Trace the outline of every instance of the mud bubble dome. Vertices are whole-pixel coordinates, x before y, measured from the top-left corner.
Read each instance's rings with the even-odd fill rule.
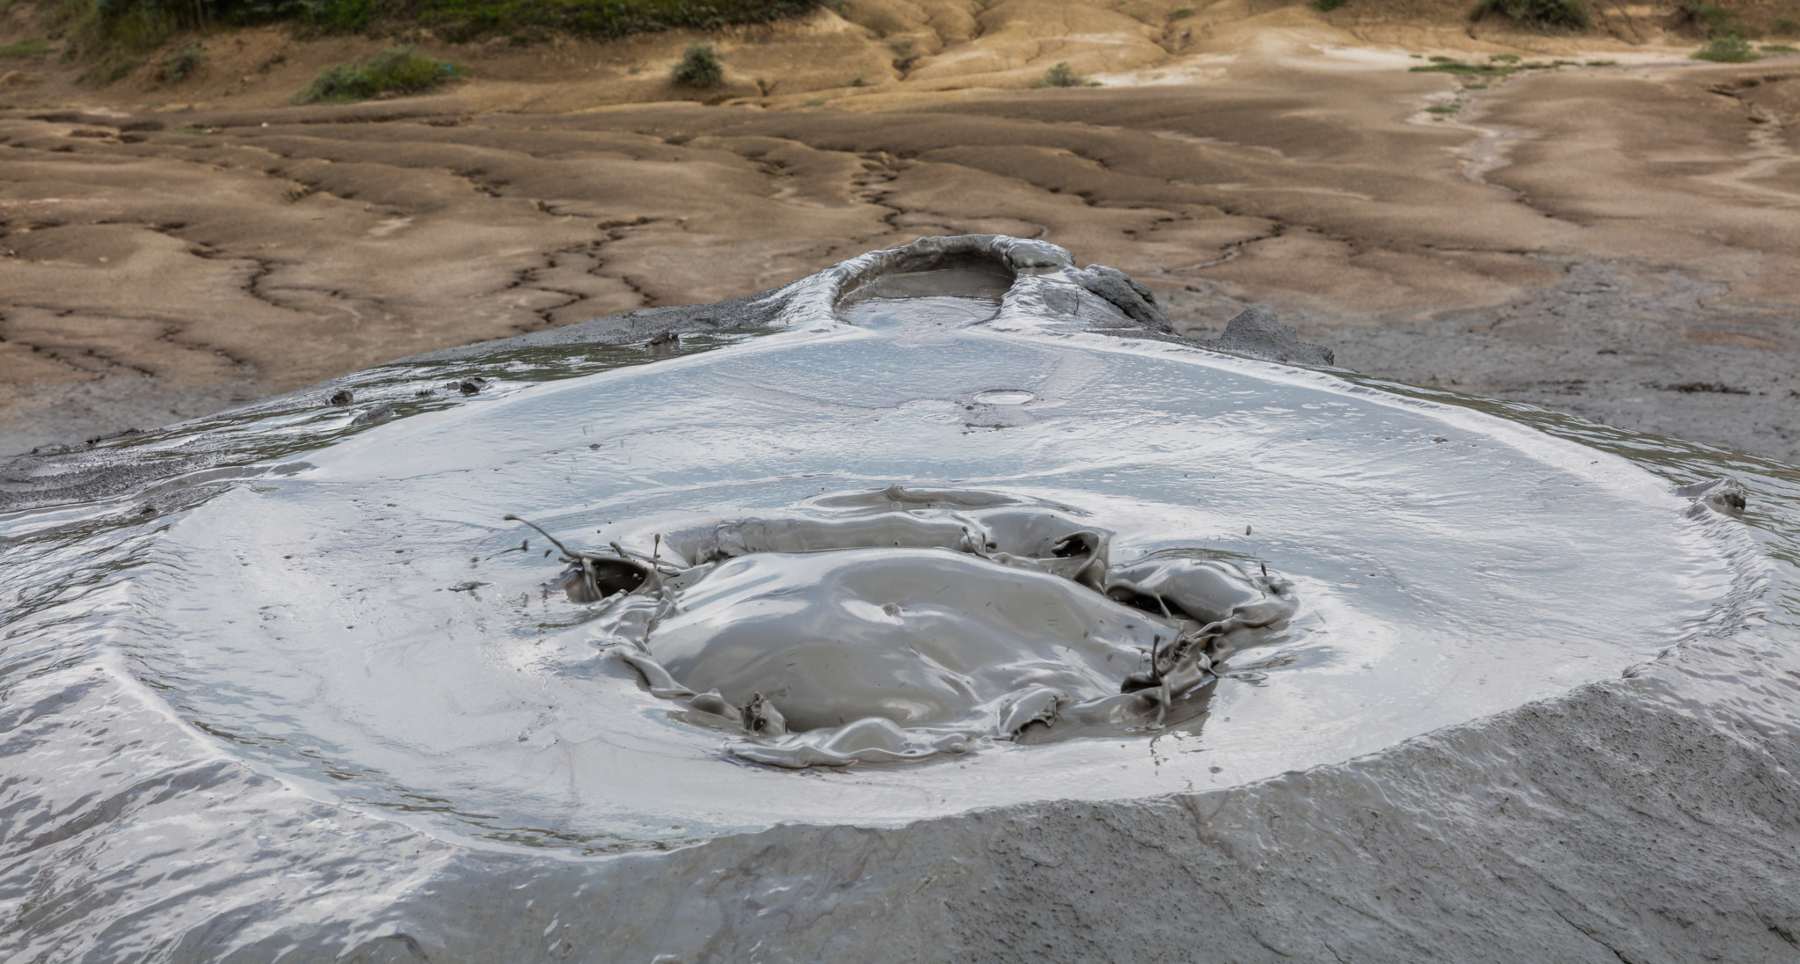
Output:
[[[964,752],[987,740],[1044,740],[1087,733],[1149,732],[1198,714],[1217,658],[1279,630],[1296,609],[1292,586],[1261,563],[1204,548],[1132,546],[1069,507],[981,491],[890,488],[818,498],[794,515],[712,522],[670,533],[612,542],[601,554],[571,550],[557,542],[569,564],[559,582],[571,602],[596,606],[593,625],[599,644],[636,670],[653,693],[691,707],[694,718],[739,736],[727,746],[737,758],[782,766],[890,761]]]

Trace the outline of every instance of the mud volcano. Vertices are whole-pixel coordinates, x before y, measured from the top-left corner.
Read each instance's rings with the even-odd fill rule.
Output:
[[[1707,948],[1738,957],[1800,932],[1796,835],[1795,472],[1537,412],[1221,353],[1171,338],[1147,290],[1043,242],[971,236],[870,253],[771,293],[721,305],[648,312],[394,364],[316,390],[83,451],[8,465],[0,523],[8,824],[4,958],[274,955],[526,959],[1139,958],[1191,951],[1193,923],[1168,908],[1206,907],[1206,939],[1222,958],[1554,957]],[[1225,339],[1235,349],[1305,358],[1263,321]]]

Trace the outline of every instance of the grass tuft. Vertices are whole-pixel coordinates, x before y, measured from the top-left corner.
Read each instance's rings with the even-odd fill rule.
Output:
[[[1408,72],[1417,73],[1443,73],[1462,76],[1503,76],[1512,73],[1516,68],[1507,64],[1473,64],[1451,60],[1410,67]]]
[[[1042,79],[1038,82],[1037,87],[1059,87],[1063,88],[1087,86],[1091,83],[1084,77],[1075,72],[1071,65],[1066,62],[1058,62],[1048,69]]]
[[[675,85],[696,89],[709,89],[719,87],[724,81],[724,67],[713,48],[706,44],[695,44],[688,47],[683,57],[671,71],[671,80]]]
[[[1759,60],[1761,55],[1757,53],[1745,39],[1740,36],[1733,34],[1713,38],[1710,42],[1691,56],[1695,59],[1724,63],[1744,63]]]
[[[339,65],[326,69],[296,100],[301,103],[336,102],[363,100],[390,94],[414,94],[428,91],[457,76],[459,70],[452,64],[423,55],[410,47],[395,47],[356,63]]]
[[[48,55],[51,49],[49,43],[42,39],[26,39],[8,44],[0,44],[0,59],[15,59],[40,58]]]
[[[1470,63],[1443,56],[1430,57],[1430,63],[1409,67],[1409,73],[1442,73],[1454,75],[1467,79],[1495,77],[1504,78],[1520,71],[1551,69],[1555,67],[1576,65],[1573,61],[1560,60],[1555,62],[1521,61],[1517,55],[1509,54],[1493,55],[1487,63]]]
[[[1791,54],[1800,53],[1800,48],[1793,45],[1783,44],[1762,44],[1759,49],[1761,53],[1773,55],[1776,54]]]

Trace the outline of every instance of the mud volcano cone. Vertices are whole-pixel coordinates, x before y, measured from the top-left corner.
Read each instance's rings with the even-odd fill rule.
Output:
[[[1800,772],[1797,471],[1598,427],[1547,412],[1358,378],[1254,317],[1210,348],[1172,337],[1150,290],[1043,241],[960,236],[869,253],[779,289],[719,305],[650,311],[399,362],[287,397],[62,456],[13,462],[0,475],[0,671],[8,745],[2,957],[588,959],[904,959],[1077,958],[1550,959],[1774,956],[1800,915],[1793,773]]]

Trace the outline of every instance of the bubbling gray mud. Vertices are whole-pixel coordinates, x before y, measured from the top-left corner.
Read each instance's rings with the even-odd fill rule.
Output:
[[[1205,946],[1224,958],[1581,958],[1618,944],[1635,959],[1773,956],[1800,927],[1796,820],[1799,478],[1793,470],[1589,426],[1533,410],[1225,356],[1165,339],[1147,291],[1042,242],[963,237],[871,253],[754,300],[637,315],[381,368],[317,390],[57,458],[10,464],[0,480],[1,726],[0,958],[694,959],[1183,958],[1197,946],[1190,908],[1205,908]],[[559,584],[557,548],[508,512],[542,526],[577,562]],[[1729,470],[1751,486],[1680,489]]]
[[[1140,546],[1094,526],[1069,507],[971,490],[911,490],[897,487],[814,499],[805,514],[715,522],[671,533],[613,542],[610,554],[574,553],[560,583],[573,603],[601,603],[596,633],[600,643],[639,672],[653,693],[682,703],[757,738],[728,743],[728,751],[741,759],[787,767],[909,760],[970,750],[983,741],[1144,731],[1187,719],[1205,709],[1196,692],[1214,681],[1213,659],[1282,628],[1296,608],[1289,582],[1202,548]]]

